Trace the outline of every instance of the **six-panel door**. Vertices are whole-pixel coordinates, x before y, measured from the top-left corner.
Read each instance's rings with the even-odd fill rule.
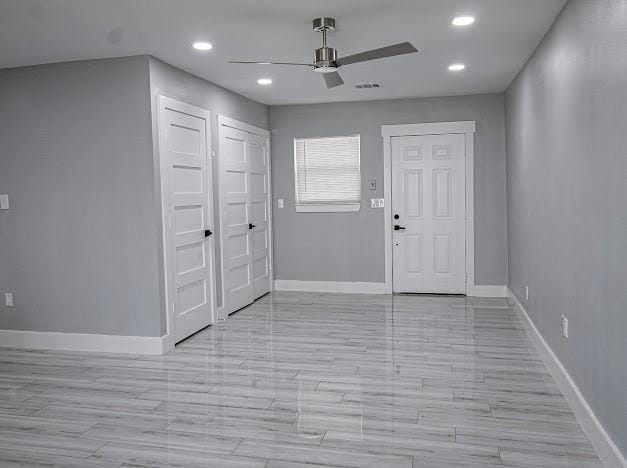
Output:
[[[465,138],[462,134],[392,137],[392,200],[393,246],[393,292],[464,294],[465,289]]]

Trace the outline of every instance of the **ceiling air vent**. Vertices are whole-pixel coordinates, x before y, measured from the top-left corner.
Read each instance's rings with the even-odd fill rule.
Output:
[[[355,88],[362,89],[381,88],[379,87],[383,86],[379,83],[367,83],[363,84],[357,84],[356,83]]]

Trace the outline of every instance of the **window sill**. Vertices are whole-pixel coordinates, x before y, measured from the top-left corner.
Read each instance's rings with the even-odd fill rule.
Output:
[[[316,212],[356,212],[360,211],[361,203],[347,203],[345,204],[296,204],[295,208],[297,212],[309,213]]]

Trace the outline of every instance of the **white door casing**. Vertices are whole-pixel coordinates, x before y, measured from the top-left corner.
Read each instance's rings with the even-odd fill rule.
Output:
[[[392,210],[392,141],[393,137],[410,136],[459,134],[464,136],[465,166],[465,265],[466,275],[465,294],[474,295],[480,287],[474,284],[474,267],[475,263],[474,254],[474,135],[476,126],[474,121],[458,121],[456,122],[442,122],[413,124],[383,125],[381,129],[383,141],[384,189],[384,237],[385,241],[384,260],[385,292],[393,293],[393,254],[394,222]]]
[[[219,120],[219,152],[221,212],[223,291],[224,311],[228,314],[240,309],[271,290],[272,280],[270,175],[269,132],[220,115]]]
[[[166,292],[168,307],[168,333],[176,343],[214,322],[216,309],[214,238],[211,234],[213,219],[212,165],[209,157],[210,145],[210,116],[208,111],[164,97],[159,95],[159,124],[162,195],[164,218],[164,256],[166,263]]]
[[[434,135],[392,137],[392,212],[394,229],[393,234],[393,292],[465,294],[465,143],[463,134]]]

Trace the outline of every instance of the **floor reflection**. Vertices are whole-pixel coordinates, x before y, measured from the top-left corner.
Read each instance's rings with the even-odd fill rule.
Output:
[[[453,297],[350,295],[306,293],[273,293],[180,344],[170,355],[156,357],[106,355],[0,349],[0,462],[26,465],[45,462],[67,466],[239,466],[282,467],[308,463],[325,466],[601,466],[591,446],[513,312],[504,300]]]

